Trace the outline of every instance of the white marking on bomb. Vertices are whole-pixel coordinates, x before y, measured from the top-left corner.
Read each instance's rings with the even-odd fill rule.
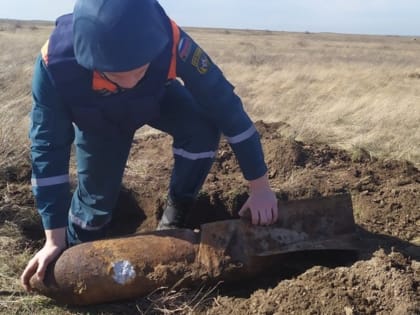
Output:
[[[136,273],[133,266],[129,261],[123,260],[112,263],[112,267],[114,272],[113,279],[119,284],[123,285],[129,282],[136,277]]]

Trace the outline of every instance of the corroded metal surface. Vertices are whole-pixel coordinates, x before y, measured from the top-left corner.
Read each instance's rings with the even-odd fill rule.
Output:
[[[190,272],[191,266],[195,259],[199,239],[199,235],[190,230],[174,230],[170,234],[159,232],[136,236],[85,243],[67,249],[49,269],[44,282],[38,282],[34,276],[30,281],[35,290],[60,302],[70,304],[84,305],[124,299],[145,295],[157,288],[174,284]]]
[[[253,226],[246,220],[228,220],[204,224],[200,232],[188,230],[169,230],[150,233],[124,238],[97,241],[83,244],[67,249],[48,270],[44,282],[37,281],[35,277],[30,282],[35,290],[66,304],[84,305],[133,298],[146,295],[162,286],[169,287],[182,280],[183,285],[188,286],[208,280],[220,280],[229,281],[257,275],[278,262],[280,254],[291,252],[313,250],[345,250],[358,248],[354,239],[355,227],[350,197],[347,194],[314,200],[304,200],[279,203],[280,219],[278,223],[269,227]]]

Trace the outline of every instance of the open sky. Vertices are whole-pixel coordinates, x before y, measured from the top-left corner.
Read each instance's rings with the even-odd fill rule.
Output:
[[[420,0],[414,0],[257,0],[159,0],[170,16],[182,26],[214,27],[248,29],[265,29],[270,30],[324,32],[370,34],[399,35],[420,35]],[[61,14],[71,12],[75,0],[0,0],[0,18],[47,20],[53,20]]]

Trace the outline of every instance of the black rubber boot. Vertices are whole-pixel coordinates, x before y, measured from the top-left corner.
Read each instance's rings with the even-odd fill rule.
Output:
[[[156,230],[164,230],[181,228],[185,228],[185,221],[188,213],[193,205],[194,200],[180,201],[174,201],[169,195],[168,197],[167,204],[163,212],[162,217],[158,225]]]

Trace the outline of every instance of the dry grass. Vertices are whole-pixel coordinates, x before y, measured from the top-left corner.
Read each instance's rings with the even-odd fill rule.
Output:
[[[205,48],[234,84],[253,120],[286,121],[290,126],[287,132],[298,139],[324,142],[348,149],[363,147],[374,155],[398,159],[405,158],[420,166],[420,123],[420,58],[420,40],[406,37],[290,33],[282,32],[190,29],[190,34]],[[28,113],[30,109],[30,78],[34,59],[50,30],[49,26],[8,21],[0,23],[0,42],[3,49],[0,59],[1,68],[0,73],[0,153],[1,157],[19,158],[27,153],[27,137]]]
[[[142,310],[138,306],[139,313],[143,315],[158,314],[172,315],[173,314],[198,314],[207,306],[211,305],[213,302],[218,284],[212,287],[201,287],[194,291],[193,290],[179,289],[178,286],[183,280],[183,278],[170,288],[161,288],[151,293],[147,298],[148,306]]]
[[[30,90],[32,69],[36,56],[49,34],[51,27],[41,24],[34,28],[34,24],[11,21],[0,21],[0,44],[2,48],[2,52],[0,56],[0,139],[0,166],[5,166],[16,160],[23,158],[27,158],[28,152],[28,141],[27,132],[29,120],[28,114],[31,106],[31,101]]]
[[[209,32],[192,30],[192,34],[211,54],[235,85],[253,119],[262,119],[268,121],[284,121],[290,124],[289,133],[293,136],[305,140],[326,142],[346,148],[362,147],[374,154],[384,157],[410,160],[419,165],[420,161],[420,104],[420,60],[417,56],[420,52],[420,41],[407,37],[364,36],[348,35],[257,32],[232,31],[222,36],[217,31]]]
[[[23,292],[18,280],[19,276],[25,265],[31,256],[31,251],[23,248],[24,241],[20,230],[13,222],[5,221],[0,228],[0,310],[0,314],[42,314],[36,310],[44,311],[48,308],[42,305],[42,301],[48,301],[44,298],[29,295]],[[0,209],[1,213],[5,209]]]

